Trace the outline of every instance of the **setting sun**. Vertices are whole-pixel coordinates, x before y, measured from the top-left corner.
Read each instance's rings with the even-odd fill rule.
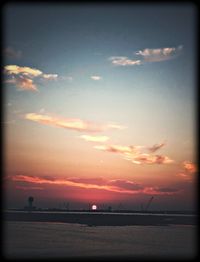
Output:
[[[97,206],[96,205],[92,205],[92,210],[97,210]]]

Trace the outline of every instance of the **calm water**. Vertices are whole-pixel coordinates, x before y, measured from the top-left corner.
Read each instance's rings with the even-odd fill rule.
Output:
[[[85,225],[61,223],[37,222],[5,222],[3,236],[4,241],[3,246],[4,255],[8,258],[56,258],[93,256],[97,257],[108,256],[130,256],[142,258],[169,258],[192,259],[196,254],[196,236],[197,228],[194,226],[133,226],[104,226],[90,227]]]

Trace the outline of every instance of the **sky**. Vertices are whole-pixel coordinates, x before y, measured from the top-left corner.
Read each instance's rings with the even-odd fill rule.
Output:
[[[3,50],[4,66],[3,70],[4,114],[4,191],[6,207],[24,207],[30,195],[34,197],[34,204],[38,207],[64,207],[67,202],[71,208],[85,209],[90,204],[96,204],[98,208],[108,207],[141,210],[153,195],[152,210],[194,210],[196,206],[196,182],[197,176],[196,148],[196,8],[191,4],[75,4],[9,4],[3,6]]]

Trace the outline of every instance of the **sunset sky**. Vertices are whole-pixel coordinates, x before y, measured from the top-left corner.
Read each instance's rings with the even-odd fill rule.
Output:
[[[3,72],[4,94],[4,160],[5,165],[4,186],[6,207],[25,207],[28,196],[32,195],[35,199],[34,204],[38,207],[63,207],[63,202],[69,202],[72,208],[86,208],[90,202],[101,208],[110,205],[114,208],[122,207],[140,210],[141,204],[145,205],[152,195],[154,199],[151,208],[155,210],[192,210],[195,206],[196,172],[196,96],[196,11],[194,5],[149,5],[145,4],[109,5],[103,4],[85,5],[55,4],[6,4],[4,8],[4,39],[3,44],[4,66]]]

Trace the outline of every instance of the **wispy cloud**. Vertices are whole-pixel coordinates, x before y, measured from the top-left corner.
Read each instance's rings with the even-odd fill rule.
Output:
[[[142,57],[144,62],[158,62],[168,60],[174,58],[178,55],[179,55],[183,48],[184,47],[180,45],[177,47],[169,47],[163,48],[151,49],[147,48],[143,50],[137,51],[135,54]]]
[[[171,47],[159,48],[153,49],[147,48],[143,50],[136,51],[133,58],[131,58],[124,56],[113,56],[109,58],[113,65],[122,66],[131,66],[144,64],[150,62],[159,62],[169,60],[174,58],[178,56],[181,52],[183,48],[182,44],[177,47]]]
[[[115,153],[123,153],[121,154],[127,153],[131,153],[132,151],[132,150],[131,146],[127,146],[113,145],[97,145],[99,146],[94,146],[94,148],[104,151]]]
[[[176,176],[177,176],[188,182],[192,182],[192,177],[189,175],[183,172],[179,172]]]
[[[97,75],[94,75],[90,77],[92,80],[98,81],[102,79],[102,77]]]
[[[166,164],[174,162],[173,160],[166,156],[160,155],[156,155],[147,153],[143,153],[143,150],[150,150],[152,153],[156,151],[162,147],[161,144],[155,145],[149,148],[144,146],[133,146],[109,145],[100,145],[94,146],[94,148],[100,150],[119,154],[126,160],[130,161],[135,164]]]
[[[147,187],[142,191],[146,194],[153,195],[175,195],[179,194],[182,190],[182,189],[170,187]]]
[[[112,63],[113,64],[119,66],[126,66],[139,65],[141,64],[141,60],[136,59],[138,60],[129,59],[128,57],[120,56],[112,56],[114,57],[110,57],[109,59]]]
[[[127,128],[128,127],[124,126],[112,123],[113,124],[109,124],[106,126],[110,129],[115,129],[122,130]]]
[[[101,132],[110,129],[112,129],[113,128],[108,125],[110,124],[98,124],[90,121],[80,120],[82,119],[67,118],[55,117],[48,115],[42,114],[30,113],[25,115],[25,119],[26,119],[37,122],[41,124],[44,124],[58,127],[75,130],[77,131],[81,131],[86,132],[84,131],[91,132]]]
[[[88,181],[84,182],[83,179],[80,182],[77,178],[76,182],[74,179],[55,179],[53,180],[36,176],[31,176],[19,175],[15,175],[17,176],[13,176],[12,180],[17,181],[21,181],[30,183],[41,184],[50,184],[64,186],[76,187],[80,188],[89,189],[96,189],[109,191],[114,192],[131,194],[134,192],[131,190],[127,190],[116,186],[108,185],[107,185],[106,181],[105,184],[98,185],[97,183],[88,183]]]
[[[49,177],[20,175],[16,175],[9,178],[16,182],[24,182],[30,184],[32,188],[41,188],[41,184],[46,185],[50,184],[51,185],[64,186],[80,188],[85,189],[93,189],[104,190],[112,192],[127,194],[143,194],[170,195],[178,194],[179,190],[178,189],[162,187],[146,187],[141,184],[132,181],[120,179],[113,180],[109,180],[102,178],[86,178],[70,177],[65,179],[61,178],[53,178]],[[37,186],[32,186],[33,183],[39,185]],[[26,188],[24,184],[23,187]]]
[[[58,74],[44,74],[41,76],[45,79],[50,80],[57,80],[58,78]]]
[[[145,187],[140,184],[132,181],[121,179],[116,179],[114,180],[109,180],[107,183],[108,185],[117,187],[123,189],[134,191],[143,191]]]
[[[60,76],[59,79],[62,80],[66,80],[70,82],[74,81],[73,80],[73,77],[71,76]]]
[[[36,78],[48,80],[55,80],[59,77],[58,76],[57,74],[46,74],[44,73],[40,70],[35,68],[27,67],[22,67],[15,65],[6,65],[4,68],[4,72],[9,78],[4,81],[7,83],[14,84],[19,90],[38,91],[38,88],[35,82],[34,83],[35,79]]]
[[[105,142],[109,140],[109,137],[105,136],[96,136],[86,135],[82,135],[79,137],[85,140],[85,141],[94,142],[101,142],[99,143]]]
[[[151,147],[148,148],[150,152],[154,153],[155,152],[161,148],[165,146],[165,143],[159,143],[161,144],[156,144]]]
[[[164,164],[173,163],[174,161],[168,157],[167,156],[159,155],[142,154],[141,154],[137,156],[135,156],[133,157],[132,162],[136,164]]]

